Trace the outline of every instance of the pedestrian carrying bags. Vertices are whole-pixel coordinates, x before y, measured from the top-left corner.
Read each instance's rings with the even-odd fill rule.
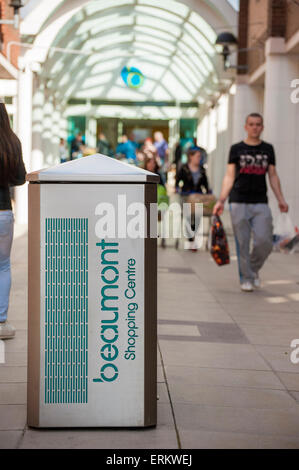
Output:
[[[219,216],[216,215],[212,217],[211,234],[211,254],[217,265],[220,266],[226,265],[230,263],[229,248],[225,231],[221,220]]]

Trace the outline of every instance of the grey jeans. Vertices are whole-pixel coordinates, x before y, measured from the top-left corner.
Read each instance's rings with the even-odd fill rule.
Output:
[[[272,250],[273,238],[273,228],[271,211],[268,204],[260,203],[255,204],[235,203],[231,203],[230,208],[231,218],[235,237],[239,268],[240,279],[241,283],[247,281],[252,282],[268,257]],[[253,247],[250,254],[250,245],[251,235],[253,235]]]

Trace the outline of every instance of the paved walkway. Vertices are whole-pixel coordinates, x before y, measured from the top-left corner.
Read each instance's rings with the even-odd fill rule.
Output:
[[[13,288],[10,312],[10,319],[18,329],[16,338],[6,342],[6,365],[0,365],[0,448],[180,448],[299,448],[299,365],[292,364],[290,358],[292,340],[299,337],[299,276],[298,269],[299,253],[293,256],[273,254],[263,272],[264,288],[259,292],[244,294],[239,291],[236,275],[236,261],[234,256],[230,266],[218,268],[206,253],[192,253],[169,248],[159,251],[159,310],[158,425],[156,429],[142,430],[35,430],[26,428],[26,304],[26,283],[27,241],[18,228],[13,251]]]

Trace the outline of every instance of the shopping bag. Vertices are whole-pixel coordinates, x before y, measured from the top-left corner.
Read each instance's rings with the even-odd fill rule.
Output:
[[[191,213],[195,213],[196,209],[196,208],[195,204],[199,203],[203,204],[203,216],[211,216],[213,212],[214,205],[216,204],[216,199],[214,195],[212,194],[193,193],[188,196],[187,201],[187,202],[191,204]]]
[[[273,237],[273,246],[275,251],[283,250],[290,242],[296,235],[296,231],[289,214],[287,213],[279,213],[275,222]]]
[[[226,265],[230,263],[229,248],[225,231],[221,220],[219,216],[216,215],[212,217],[211,236],[211,254],[217,265],[220,266]]]

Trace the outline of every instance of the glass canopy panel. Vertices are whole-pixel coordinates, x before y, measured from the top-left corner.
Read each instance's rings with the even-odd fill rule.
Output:
[[[119,13],[113,13],[105,15],[104,14],[96,18],[89,18],[84,21],[80,26],[77,31],[76,35],[81,35],[87,32],[90,32],[90,34],[96,34],[101,31],[113,29],[116,29],[122,26],[133,26],[134,20],[133,16],[127,15],[122,15]]]
[[[206,21],[196,13],[192,12],[189,18],[189,23],[195,27],[213,44],[215,43],[217,37],[216,33]]]
[[[171,11],[169,12],[174,12],[180,16],[182,17],[186,17],[189,11],[188,7],[182,3],[171,0],[163,0],[160,4],[162,8]],[[155,0],[137,0],[137,3],[140,5],[157,6],[157,1]]]
[[[139,32],[145,34],[147,33],[151,35],[156,39],[159,40],[161,39],[167,42],[171,42],[176,39],[179,35],[174,34],[172,30],[167,32],[162,30],[158,29],[158,27],[155,28],[149,27],[145,25],[139,26],[141,25],[134,25],[134,31]]]
[[[154,29],[156,27],[166,32],[169,31],[170,27],[169,23],[163,20],[157,19],[159,18],[154,18],[138,15],[136,18],[136,24],[141,26],[145,25],[146,26],[151,27]],[[179,36],[181,32],[181,28],[177,25],[172,24],[171,26],[171,30],[177,37]]]
[[[189,101],[193,98],[192,97],[191,93],[187,91],[183,84],[169,71],[167,71],[164,76],[162,80],[162,86],[163,84],[166,88],[173,96],[182,101]]]
[[[91,97],[99,96],[110,99],[139,99],[168,100],[177,98],[181,101],[188,101],[195,98],[208,77],[217,82],[214,63],[216,34],[206,21],[183,4],[172,0],[164,0],[160,3],[156,0],[96,0],[91,2],[73,17],[56,39],[55,45],[90,52],[90,56],[79,56],[59,55],[52,52],[48,55],[52,61],[51,76],[55,82],[55,73],[60,87],[70,90],[71,96],[81,96],[80,90]],[[141,89],[135,90],[127,88],[120,76],[123,65],[134,66],[140,69],[147,79]],[[69,73],[63,73],[65,64]],[[54,55],[57,60],[54,64]],[[77,78],[74,83],[75,74]]]
[[[113,9],[117,7],[119,8],[123,6],[127,6],[133,5],[135,4],[135,0],[109,0],[107,3],[107,0],[94,0],[87,4],[84,8],[84,9],[87,15],[92,15],[102,10]]]
[[[196,53],[196,49],[199,48],[205,52],[209,55],[213,56],[215,54],[215,50],[208,41],[199,34],[195,38],[194,36],[190,36],[189,32],[184,32],[183,37],[184,42],[188,45],[193,49],[194,53]]]
[[[134,36],[131,32],[131,34],[127,34],[118,32],[114,33],[112,33],[90,39],[84,43],[84,47],[81,49],[86,50],[98,50],[102,49],[119,44],[125,43],[123,42],[129,43],[134,41]]]
[[[156,17],[159,19],[167,21],[168,23],[172,23],[180,25],[184,22],[184,17],[176,15],[174,9],[173,12],[174,13],[164,10],[164,4],[163,2],[161,3],[156,3],[156,7],[150,7],[140,6],[136,5],[135,10],[138,14],[140,13],[147,16],[152,17]]]
[[[192,95],[196,94],[197,89],[192,82],[188,79],[188,75],[183,70],[179,68],[174,64],[172,64],[170,68],[170,70],[176,78],[186,89],[190,95]]]

